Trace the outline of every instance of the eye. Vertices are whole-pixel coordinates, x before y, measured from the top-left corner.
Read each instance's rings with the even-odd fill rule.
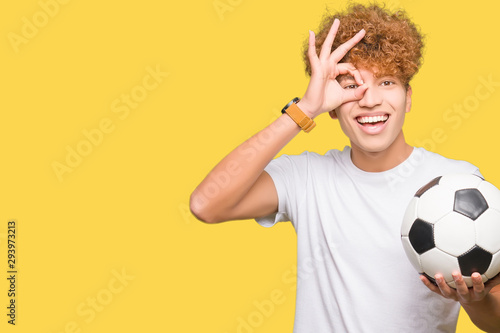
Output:
[[[344,85],[344,89],[355,89],[359,86],[356,84],[349,84],[345,86]]]
[[[394,83],[394,82],[387,80],[383,81],[381,84],[382,86],[386,86],[393,85]]]

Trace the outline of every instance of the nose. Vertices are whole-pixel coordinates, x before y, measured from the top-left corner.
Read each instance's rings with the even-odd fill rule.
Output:
[[[365,92],[363,96],[358,102],[361,107],[372,108],[381,104],[381,95],[377,93],[377,89],[374,87],[369,87]]]

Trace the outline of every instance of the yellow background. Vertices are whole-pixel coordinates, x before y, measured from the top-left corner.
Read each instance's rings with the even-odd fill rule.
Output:
[[[153,1],[123,1],[71,0],[52,8],[51,16],[39,12],[54,0],[4,2],[0,9],[1,88],[0,153],[1,159],[0,190],[0,331],[5,332],[236,332],[241,321],[253,321],[252,332],[292,332],[295,297],[291,277],[296,258],[295,232],[288,222],[267,230],[248,220],[214,225],[199,223],[188,211],[189,194],[215,164],[233,148],[273,120],[287,101],[304,93],[307,83],[300,54],[308,29],[316,29],[326,6],[338,9],[340,2],[239,0]],[[495,86],[486,98],[473,99],[483,77],[500,83],[500,57],[497,45],[499,4],[493,0],[459,6],[453,2],[422,0],[389,0],[388,7],[404,6],[428,37],[424,66],[413,82],[413,109],[404,128],[409,143],[422,144],[442,155],[475,163],[490,182],[499,186],[498,160],[500,88]],[[292,155],[310,149],[321,153],[348,144],[337,123],[322,114],[313,133],[299,135],[282,151]],[[17,253],[17,326],[7,325],[6,237],[7,221],[12,219],[18,222]],[[68,149],[87,149],[77,166],[57,177],[53,163],[66,164]],[[141,94],[141,101],[127,114],[114,112],[123,95]],[[84,132],[99,129],[103,121],[113,129],[89,147]],[[458,332],[478,332],[462,312]],[[449,113],[455,103],[473,110],[462,116]],[[265,315],[259,313],[257,304],[279,300]],[[156,82],[147,78],[148,71],[157,69],[164,74]],[[12,42],[13,35],[22,36],[23,32],[31,36],[18,45]],[[39,26],[34,32],[23,26],[36,21]],[[225,5],[225,11],[218,13],[213,4]],[[117,280],[116,275],[125,274],[126,281]],[[144,91],[144,79],[150,89]]]

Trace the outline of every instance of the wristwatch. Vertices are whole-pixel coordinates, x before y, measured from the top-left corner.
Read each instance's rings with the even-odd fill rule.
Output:
[[[282,114],[285,113],[289,115],[292,119],[304,132],[309,133],[316,125],[314,121],[306,115],[303,111],[298,108],[297,103],[301,100],[297,97],[292,100],[281,110]]]

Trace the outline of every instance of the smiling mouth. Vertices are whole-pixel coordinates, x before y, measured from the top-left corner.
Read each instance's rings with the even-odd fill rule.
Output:
[[[357,117],[356,120],[360,125],[365,126],[375,126],[380,125],[386,122],[390,115],[386,114],[385,115],[373,116],[367,116]]]

